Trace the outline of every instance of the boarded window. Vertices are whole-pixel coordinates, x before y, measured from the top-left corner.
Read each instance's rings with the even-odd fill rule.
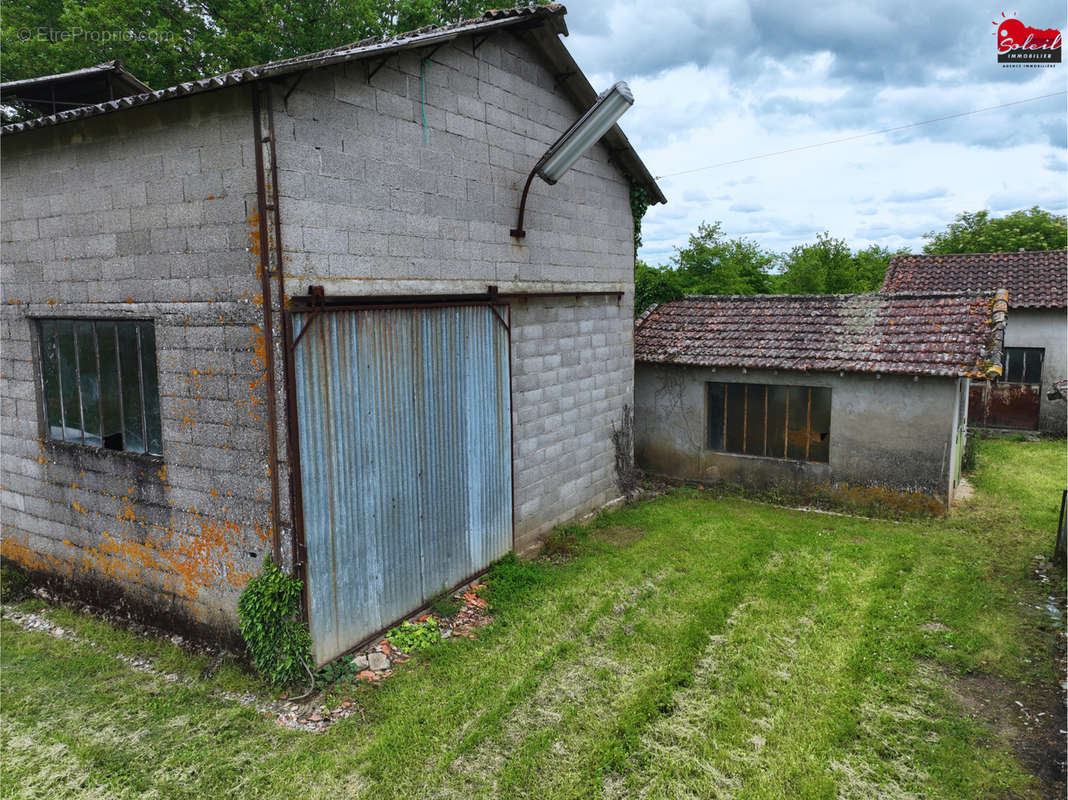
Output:
[[[108,449],[162,455],[161,421],[154,328],[152,321],[137,321],[49,319],[39,321],[42,392],[48,438]]]
[[[830,388],[708,382],[707,387],[708,420],[706,441],[708,449],[725,452],[828,463],[831,407],[831,392]]]
[[[1040,384],[1044,352],[1044,348],[1004,348],[1005,365],[1003,375],[1003,381],[1010,383]]]

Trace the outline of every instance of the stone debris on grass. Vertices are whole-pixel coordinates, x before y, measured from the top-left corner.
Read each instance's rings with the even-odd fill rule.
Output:
[[[213,697],[237,703],[274,719],[276,723],[283,727],[315,732],[320,730],[315,724],[302,719],[303,715],[294,704],[270,700],[251,693],[238,693],[212,689],[208,694]],[[57,638],[77,643],[97,651],[103,649],[71,630],[55,624],[42,612],[23,612],[6,605],[2,609],[2,616],[17,625],[24,630],[42,632]],[[114,657],[135,671],[151,675],[169,684],[193,685],[193,681],[176,674],[158,670],[149,659],[113,653]],[[354,712],[345,708],[346,716]],[[182,637],[166,637],[172,640]]]
[[[487,601],[477,594],[487,585],[477,581],[458,589],[452,596],[463,605],[453,616],[445,617],[430,613],[421,613],[407,620],[415,625],[434,619],[442,639],[460,637],[472,639],[476,638],[476,630],[490,623]],[[382,640],[357,652],[341,657],[351,660],[357,679],[372,682],[380,680],[393,674],[397,665],[407,662],[413,655],[399,649],[387,639]]]
[[[291,701],[284,694],[276,701],[251,693],[240,693],[212,690],[208,693],[214,697],[238,703],[262,714],[284,728],[322,734],[336,721],[362,712],[362,707],[348,696],[335,706],[327,706],[322,692],[317,692],[306,702]],[[411,622],[421,622],[434,618],[443,639],[458,637],[474,639],[476,630],[489,624],[488,603],[477,595],[487,584],[476,581],[455,592],[453,598],[463,603],[461,609],[450,618],[426,613],[415,616]],[[397,666],[410,660],[411,656],[384,639],[360,652],[343,657],[352,661],[358,682],[372,684],[392,676]],[[100,647],[69,629],[58,626],[41,611],[25,612],[4,604],[1,615],[25,630],[44,632],[57,638],[73,641],[96,650]],[[156,669],[150,659],[115,654],[115,658],[137,671],[150,674],[170,684],[193,685],[193,680]],[[198,650],[180,636],[168,635],[163,637],[180,647]],[[136,632],[143,635],[152,635],[151,629],[138,625]],[[106,615],[108,621],[124,624],[125,620]],[[86,607],[83,611],[96,614],[97,609]],[[41,598],[55,602],[54,598],[41,593]]]

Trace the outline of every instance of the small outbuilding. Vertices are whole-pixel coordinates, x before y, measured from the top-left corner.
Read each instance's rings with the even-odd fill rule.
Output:
[[[950,504],[960,477],[960,464],[965,441],[969,380],[999,373],[1007,297],[1004,293],[867,295],[693,296],[649,308],[637,321],[635,340],[635,449],[639,466],[653,474],[709,484],[732,483],[759,489],[781,486],[806,492],[823,487],[830,491],[870,488],[889,491],[910,505],[942,510]]]
[[[4,125],[2,361],[2,556],[97,603],[116,603],[153,622],[211,638],[236,639],[239,592],[269,556],[303,579],[305,611],[318,664],[344,652],[515,550],[529,549],[551,528],[618,498],[612,429],[633,397],[634,196],[661,203],[664,196],[620,129],[611,125],[555,184],[525,182],[543,155],[599,97],[560,39],[567,33],[562,5],[543,5],[488,12],[479,19],[358,43],[152,91],[121,78],[114,65],[1,87],[3,96],[35,97],[60,85],[72,100],[45,116]],[[525,237],[511,234],[525,197]]]
[[[982,427],[1033,430],[1062,435],[1067,431],[1064,407],[1047,396],[1051,387],[1068,375],[1068,252],[1060,250],[993,253],[898,255],[891,260],[881,292],[944,292],[1009,290],[1009,308],[1005,330],[1004,373],[993,380],[976,381],[970,386],[969,424]]]

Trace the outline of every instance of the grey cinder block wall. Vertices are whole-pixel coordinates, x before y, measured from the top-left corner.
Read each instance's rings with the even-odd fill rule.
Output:
[[[266,470],[261,313],[248,218],[255,213],[255,183],[247,89],[232,96],[216,93],[4,138],[2,364],[3,555],[43,575],[59,576],[99,603],[122,602],[152,615],[174,615],[175,626],[213,635],[229,635],[239,587],[260,568],[270,524]],[[157,458],[51,441],[44,435],[36,319],[65,318],[153,320],[155,327],[164,455]]]
[[[232,640],[239,592],[270,550],[271,521],[265,359],[257,235],[258,215],[251,87],[234,87],[4,137],[2,361],[2,555],[102,602],[120,602],[175,627]],[[427,65],[408,52],[392,58],[369,80],[365,62],[308,71],[294,89],[294,75],[270,88],[277,130],[278,185],[287,295],[298,295],[319,284],[332,296],[433,296],[483,293],[495,285],[510,303],[516,549],[527,550],[554,525],[599,507],[616,496],[610,429],[632,394],[633,231],[627,178],[599,144],[553,188],[535,181],[528,205],[526,240],[510,238],[523,179],[537,158],[581,112],[555,88],[553,76],[525,40],[501,31],[473,50],[470,36],[442,46]],[[35,320],[50,317],[153,320],[156,327],[164,455],[154,458],[48,441],[42,424]],[[281,464],[283,535],[291,530],[284,459]],[[280,455],[285,453],[284,396],[278,388]],[[284,385],[278,344],[276,384]],[[567,292],[616,292],[594,297]]]

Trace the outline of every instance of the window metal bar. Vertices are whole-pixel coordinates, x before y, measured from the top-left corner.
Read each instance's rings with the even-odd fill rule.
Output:
[[[747,449],[748,419],[749,406],[748,401],[750,387],[747,383],[743,396],[743,427],[742,452],[745,453]]]
[[[806,427],[806,437],[805,460],[809,462],[810,446],[812,438],[811,419],[812,391],[810,387],[807,391],[807,404]]]
[[[785,414],[784,423],[783,453],[781,457],[786,458],[788,453],[789,414],[789,403],[790,395],[789,388],[787,385],[786,390]]]
[[[726,384],[723,384],[723,430],[721,440],[720,450],[726,452],[727,420],[727,400],[729,392]]]
[[[764,395],[764,413],[762,447],[762,455],[767,456],[767,421],[768,399],[768,385],[763,385]]]
[[[50,428],[51,420],[48,413],[48,404],[47,385],[45,381],[45,368],[48,358],[45,348],[46,327],[51,326],[53,332],[52,336],[53,344],[55,344],[55,332],[54,321],[41,321],[38,326],[39,340],[39,347],[41,354],[41,376],[42,396],[45,402],[44,408],[46,420],[46,425]],[[58,346],[55,350],[56,360],[56,371],[59,388],[58,404],[60,411],[61,438],[65,438],[65,414],[63,405],[62,376],[61,371],[58,367]],[[45,435],[50,435],[51,431],[47,430]]]
[[[83,402],[81,386],[79,347],[77,324],[72,322],[72,330],[74,353],[75,379],[77,390],[81,439],[81,443],[85,445],[85,428]]]
[[[101,375],[100,356],[99,340],[97,328],[97,323],[93,320],[92,325],[94,348],[96,363],[96,372],[98,385],[97,389],[98,401],[99,429],[99,437],[100,447],[104,447],[104,423],[103,400],[103,391]]]
[[[138,382],[141,418],[142,444],[142,452],[148,452],[146,409],[144,394],[143,367],[142,358],[141,335],[141,324],[137,322],[135,325],[137,348]]]
[[[115,322],[113,325],[117,382],[117,389],[119,413],[119,426],[122,443],[122,450],[126,450],[125,418],[123,392],[122,361],[122,355],[120,350],[119,329],[119,325],[126,323]]]

